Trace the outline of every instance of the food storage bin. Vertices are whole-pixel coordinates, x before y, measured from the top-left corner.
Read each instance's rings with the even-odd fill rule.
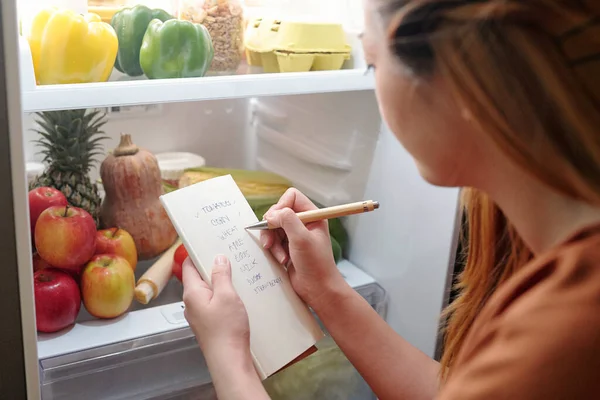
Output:
[[[249,22],[246,32],[245,45],[248,63],[252,66],[262,66],[264,71],[268,73],[283,72],[301,72],[331,70],[338,70],[342,68],[344,61],[350,58],[351,49],[346,40],[346,36],[342,25],[337,23],[305,20],[281,20],[259,17]]]
[[[161,174],[162,179],[170,185],[178,188],[179,180],[187,168],[199,168],[205,166],[205,159],[199,155],[191,153],[181,152],[169,152],[167,153],[158,153],[156,156]]]
[[[181,0],[178,7],[178,18],[184,20],[203,24],[208,30],[213,40],[214,52],[214,58],[208,73],[217,74],[234,74],[242,62],[244,52],[243,37],[244,33],[243,10],[240,0]]]

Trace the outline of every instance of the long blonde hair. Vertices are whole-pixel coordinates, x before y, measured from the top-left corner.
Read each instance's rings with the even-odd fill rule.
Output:
[[[529,173],[556,190],[568,196],[594,204],[600,204],[600,1],[596,0],[461,0],[457,1],[423,0],[382,0],[385,4],[384,11],[390,18],[393,33],[392,52],[418,76],[437,72],[445,78],[458,102],[469,110],[474,122],[513,160]],[[468,236],[465,241],[465,266],[457,284],[460,294],[444,313],[447,319],[441,374],[446,377],[477,315],[497,288],[533,257],[532,253],[497,206],[485,193],[472,189],[464,189],[463,199],[467,215]]]

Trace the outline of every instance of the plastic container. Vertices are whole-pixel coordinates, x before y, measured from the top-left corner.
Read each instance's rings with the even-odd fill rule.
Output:
[[[191,168],[199,168],[205,166],[205,159],[197,154],[181,152],[171,152],[167,153],[162,153],[156,154],[156,156],[161,174],[162,179],[171,185],[177,187],[180,179],[186,169]]]
[[[234,74],[242,62],[244,54],[244,22],[243,9],[239,0],[182,0],[179,4],[178,18],[196,23],[202,23],[208,30],[212,37],[214,49],[214,58],[208,73],[219,74]]]
[[[249,22],[246,32],[245,44],[248,63],[251,66],[262,66],[265,72],[271,73],[280,72],[301,72],[331,70],[338,70],[342,68],[344,61],[350,58],[351,48],[347,43],[345,33],[341,24],[328,22],[293,20],[281,20],[259,17]]]

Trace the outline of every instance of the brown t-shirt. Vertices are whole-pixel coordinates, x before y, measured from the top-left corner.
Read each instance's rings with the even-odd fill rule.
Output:
[[[439,400],[580,400],[600,399],[600,225],[585,230],[546,254],[538,257],[500,287],[484,308],[475,322],[458,356],[451,375],[440,391]]]

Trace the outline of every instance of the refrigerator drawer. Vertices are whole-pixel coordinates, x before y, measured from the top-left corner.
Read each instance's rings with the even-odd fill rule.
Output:
[[[104,399],[108,400],[160,398],[176,389],[202,386],[210,383],[210,377],[203,358],[190,328],[186,328],[155,335],[40,361],[40,371],[42,399]]]
[[[109,337],[106,344],[41,359],[39,360],[42,400],[81,400],[134,400],[148,399],[157,400],[168,399],[193,400],[216,399],[207,367],[190,327],[179,325],[171,330],[136,338],[111,343]],[[312,356],[268,379],[265,384],[273,398],[286,399],[369,399],[373,398],[367,386],[331,339],[327,338],[319,343],[319,351]],[[385,291],[370,276],[343,259],[338,267],[350,285],[367,300],[378,313],[385,317],[387,299]],[[110,328],[118,338],[120,321],[114,321],[111,325],[102,329]],[[162,306],[169,309],[181,307],[181,303]],[[79,340],[73,335],[72,340]],[[360,397],[352,397],[351,393]],[[315,386],[316,381],[322,382]]]

